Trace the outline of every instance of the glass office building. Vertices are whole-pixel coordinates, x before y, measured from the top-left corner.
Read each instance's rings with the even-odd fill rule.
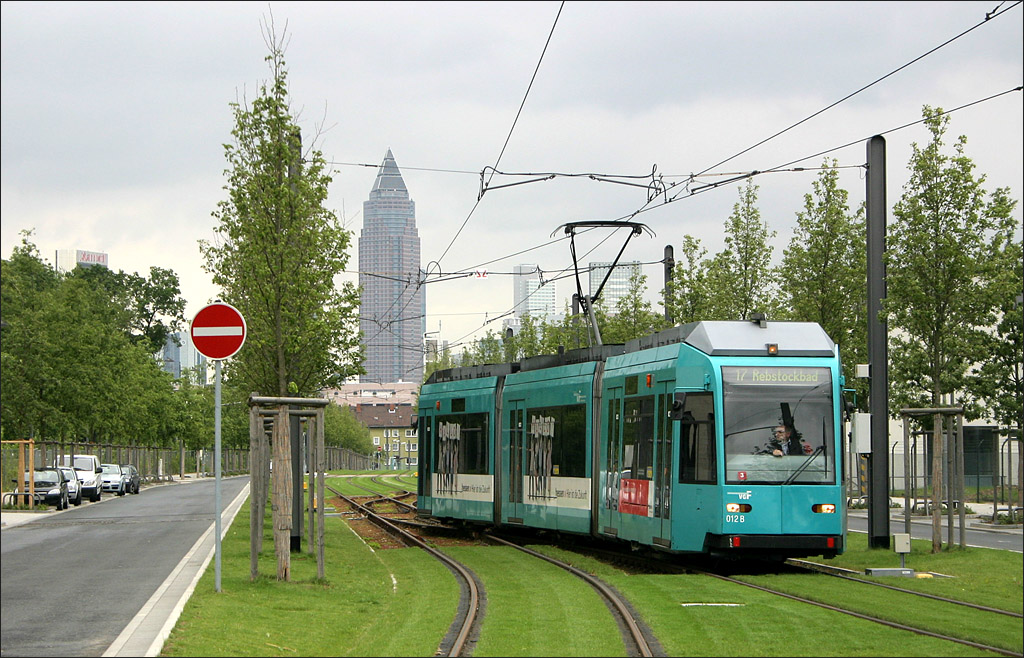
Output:
[[[387,150],[368,199],[363,203],[363,225],[359,240],[359,284],[361,288],[360,327],[365,348],[365,372],[360,381],[382,383],[421,380],[423,376],[425,319],[425,288],[421,285],[420,242],[415,222],[415,204],[410,196],[391,150]]]

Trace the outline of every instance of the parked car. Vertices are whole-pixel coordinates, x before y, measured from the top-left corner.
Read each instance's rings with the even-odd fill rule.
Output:
[[[77,471],[81,483],[83,496],[94,502],[99,501],[102,494],[102,468],[99,458],[95,455],[81,455],[75,454],[73,462],[70,455],[64,455],[59,465],[72,467]]]
[[[101,464],[102,474],[102,490],[112,492],[119,496],[125,495],[126,491],[126,480],[120,466],[116,464]]]
[[[81,505],[83,497],[81,482],[77,475],[77,471],[71,467],[61,466],[56,467],[61,471],[67,481],[68,497],[70,502],[77,506]]]
[[[134,465],[126,464],[121,466],[121,471],[125,474],[127,485],[127,493],[137,494],[140,492],[141,480],[141,476],[137,468]]]
[[[33,483],[34,491],[37,495],[37,501],[50,505],[54,505],[58,511],[69,507],[67,481],[63,474],[57,467],[33,469]],[[23,485],[19,490],[20,494],[30,491],[29,473],[25,471]],[[27,502],[28,495],[23,498]]]

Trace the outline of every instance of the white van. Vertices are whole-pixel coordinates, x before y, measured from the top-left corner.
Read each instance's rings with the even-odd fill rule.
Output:
[[[82,495],[93,502],[99,501],[102,493],[102,468],[99,458],[94,455],[85,455],[76,454],[72,465],[71,460],[71,455],[63,455],[60,465],[73,467],[77,473],[81,484]]]

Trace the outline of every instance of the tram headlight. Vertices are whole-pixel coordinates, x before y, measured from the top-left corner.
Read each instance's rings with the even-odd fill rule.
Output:
[[[726,512],[731,513],[745,513],[750,512],[752,508],[751,505],[743,503],[726,503]]]
[[[815,513],[821,513],[832,514],[836,513],[836,508],[835,504],[824,503],[826,504],[816,504],[812,506],[812,511]]]

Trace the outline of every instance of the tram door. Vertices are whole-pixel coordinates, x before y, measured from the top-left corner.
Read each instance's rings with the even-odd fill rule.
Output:
[[[523,523],[524,515],[523,492],[523,474],[525,419],[525,400],[514,400],[509,403],[506,410],[507,418],[509,455],[505,461],[507,465],[504,474],[506,478],[508,495],[507,502],[507,516],[510,523]]]
[[[620,528],[619,503],[623,464],[621,452],[622,410],[623,389],[619,387],[606,390],[604,417],[606,436],[602,443],[601,468],[605,473],[601,483],[600,517],[599,532],[616,536]]]
[[[656,407],[654,476],[652,484],[654,491],[655,542],[667,546],[671,539],[671,508],[672,476],[673,424],[671,420],[671,413],[675,381],[667,382],[658,382],[656,388]]]

